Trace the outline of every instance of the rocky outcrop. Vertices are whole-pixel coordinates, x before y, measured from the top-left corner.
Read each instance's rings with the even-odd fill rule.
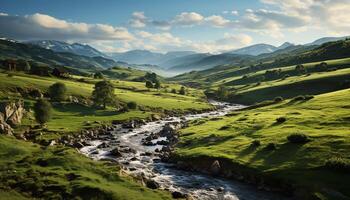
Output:
[[[10,125],[13,126],[20,124],[22,119],[25,112],[25,110],[23,106],[23,101],[17,101],[19,102],[14,102],[4,103],[1,105],[0,106],[0,112],[3,113],[4,121],[5,122]]]
[[[16,102],[2,103],[0,106],[0,134],[11,135],[13,135],[13,130],[11,126],[15,126],[21,123],[21,121],[25,112],[22,101],[20,101]]]

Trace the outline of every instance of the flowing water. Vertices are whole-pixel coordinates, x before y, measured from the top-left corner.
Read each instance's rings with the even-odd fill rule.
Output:
[[[272,200],[287,199],[276,194],[266,192],[256,189],[256,187],[239,182],[222,178],[218,178],[203,174],[194,172],[189,172],[177,169],[173,164],[161,162],[156,152],[156,149],[162,149],[163,145],[147,146],[142,145],[142,140],[152,133],[159,133],[167,123],[179,122],[189,120],[212,117],[218,117],[223,116],[231,111],[245,107],[241,105],[233,105],[225,103],[211,102],[219,108],[215,111],[199,114],[190,114],[179,117],[172,117],[148,123],[138,128],[132,129],[125,129],[120,126],[116,126],[109,136],[98,140],[89,141],[90,146],[83,147],[80,151],[84,154],[96,160],[105,159],[113,160],[119,163],[129,175],[137,177],[146,177],[156,181],[159,184],[161,189],[165,189],[171,191],[178,191],[182,193],[190,194],[193,198],[203,200],[215,199],[222,200]],[[120,148],[122,156],[117,158],[110,155],[110,151],[116,147]],[[161,140],[166,140],[165,136],[152,141],[155,143]]]

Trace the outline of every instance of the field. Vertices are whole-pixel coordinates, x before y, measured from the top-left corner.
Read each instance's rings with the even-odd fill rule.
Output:
[[[43,199],[60,199],[59,193],[64,199],[71,199],[75,196],[79,195],[82,199],[132,199],[136,200],[141,199],[147,200],[160,199],[171,199],[169,195],[161,191],[152,191],[143,187],[126,177],[121,176],[117,165],[106,162],[96,162],[91,160],[76,152],[74,149],[61,147],[52,147],[42,148],[40,145],[32,144],[28,142],[20,141],[10,137],[0,135],[0,174],[1,180],[0,189],[1,199],[7,200],[14,199],[30,199],[32,196]]]
[[[350,149],[350,89],[318,95],[309,100],[287,100],[265,107],[235,112],[228,116],[218,120],[207,120],[201,123],[193,122],[191,126],[181,131],[181,142],[176,151],[177,156],[190,162],[207,158],[222,159],[227,159],[231,162],[253,170],[256,173],[284,180],[299,187],[310,189],[326,199],[348,199],[343,196],[350,196],[348,188],[349,173],[324,168],[326,161],[331,158],[341,158],[350,163],[350,157],[348,153]],[[301,144],[295,144],[288,141],[286,137],[295,133],[301,133],[306,135],[311,141]],[[267,150],[266,146],[270,143],[276,144],[276,150]],[[254,140],[260,141],[261,145],[256,147],[251,147]],[[284,117],[287,121],[280,123],[276,122],[276,118]]]

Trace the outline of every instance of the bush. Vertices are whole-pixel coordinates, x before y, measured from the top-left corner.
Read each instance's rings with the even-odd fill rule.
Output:
[[[305,100],[305,96],[301,95],[295,97],[294,96],[293,101],[301,101]]]
[[[326,161],[325,166],[328,169],[336,171],[345,172],[349,172],[350,170],[350,161],[343,159],[344,158],[334,157],[336,158],[331,158]]]
[[[287,120],[286,119],[285,117],[280,117],[276,119],[276,122],[279,123],[283,123]]]
[[[271,151],[276,149],[276,144],[274,143],[268,143],[266,147],[264,148],[267,150]]]
[[[94,74],[94,78],[97,79],[103,79],[104,77],[102,73],[101,72],[97,72]]]
[[[175,88],[174,87],[171,91],[171,93],[177,94],[175,93],[177,92]]]
[[[184,95],[186,95],[186,90],[184,86],[182,86],[179,92],[179,94]]]
[[[42,125],[48,122],[51,118],[52,113],[52,109],[51,104],[47,101],[43,99],[40,99],[35,103],[34,108],[34,112],[35,118],[38,123]]]
[[[59,101],[64,101],[66,98],[67,89],[65,85],[66,84],[60,83],[56,83],[52,85],[51,85],[48,90],[48,93],[51,99],[51,100],[61,102]]]
[[[277,102],[280,102],[284,100],[283,97],[279,96],[277,98],[276,96],[274,100],[277,104]]]
[[[127,103],[127,107],[130,109],[136,109],[137,107],[137,103],[133,101]]]
[[[306,135],[302,133],[296,133],[289,135],[287,138],[289,142],[294,143],[301,144],[306,143],[310,141],[307,135]]]
[[[258,140],[254,140],[253,142],[252,140],[251,146],[253,147],[257,147],[261,145],[261,142]]]

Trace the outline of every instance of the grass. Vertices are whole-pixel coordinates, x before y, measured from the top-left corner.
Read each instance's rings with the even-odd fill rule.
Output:
[[[58,146],[54,147],[43,148],[38,145],[32,144],[28,142],[20,141],[10,137],[0,135],[0,174],[1,180],[0,189],[1,199],[28,199],[32,197],[43,199],[73,199],[78,196],[83,199],[143,199],[147,200],[160,199],[170,199],[170,195],[161,191],[152,191],[143,187],[136,183],[132,182],[129,178],[121,176],[117,165],[104,162],[93,161],[83,156],[72,149]]]
[[[229,159],[231,163],[237,163],[266,175],[279,178],[327,196],[327,199],[340,199],[344,196],[350,197],[349,182],[350,174],[329,170],[324,167],[328,159],[335,157],[350,160],[349,152],[350,148],[350,89],[318,95],[307,101],[296,101],[286,100],[269,106],[243,111],[236,112],[234,115],[213,121],[207,120],[204,124],[194,125],[182,130],[181,142],[176,150],[176,154],[181,158],[189,160],[200,159],[204,157]],[[310,139],[307,143],[297,144],[288,142],[287,137],[295,133],[303,133]],[[270,143],[275,143],[277,149],[269,152],[264,148]],[[262,144],[256,148],[251,148],[251,143],[257,139]],[[283,123],[275,122],[278,117],[284,117],[288,119]],[[337,193],[343,194],[337,196]]]

